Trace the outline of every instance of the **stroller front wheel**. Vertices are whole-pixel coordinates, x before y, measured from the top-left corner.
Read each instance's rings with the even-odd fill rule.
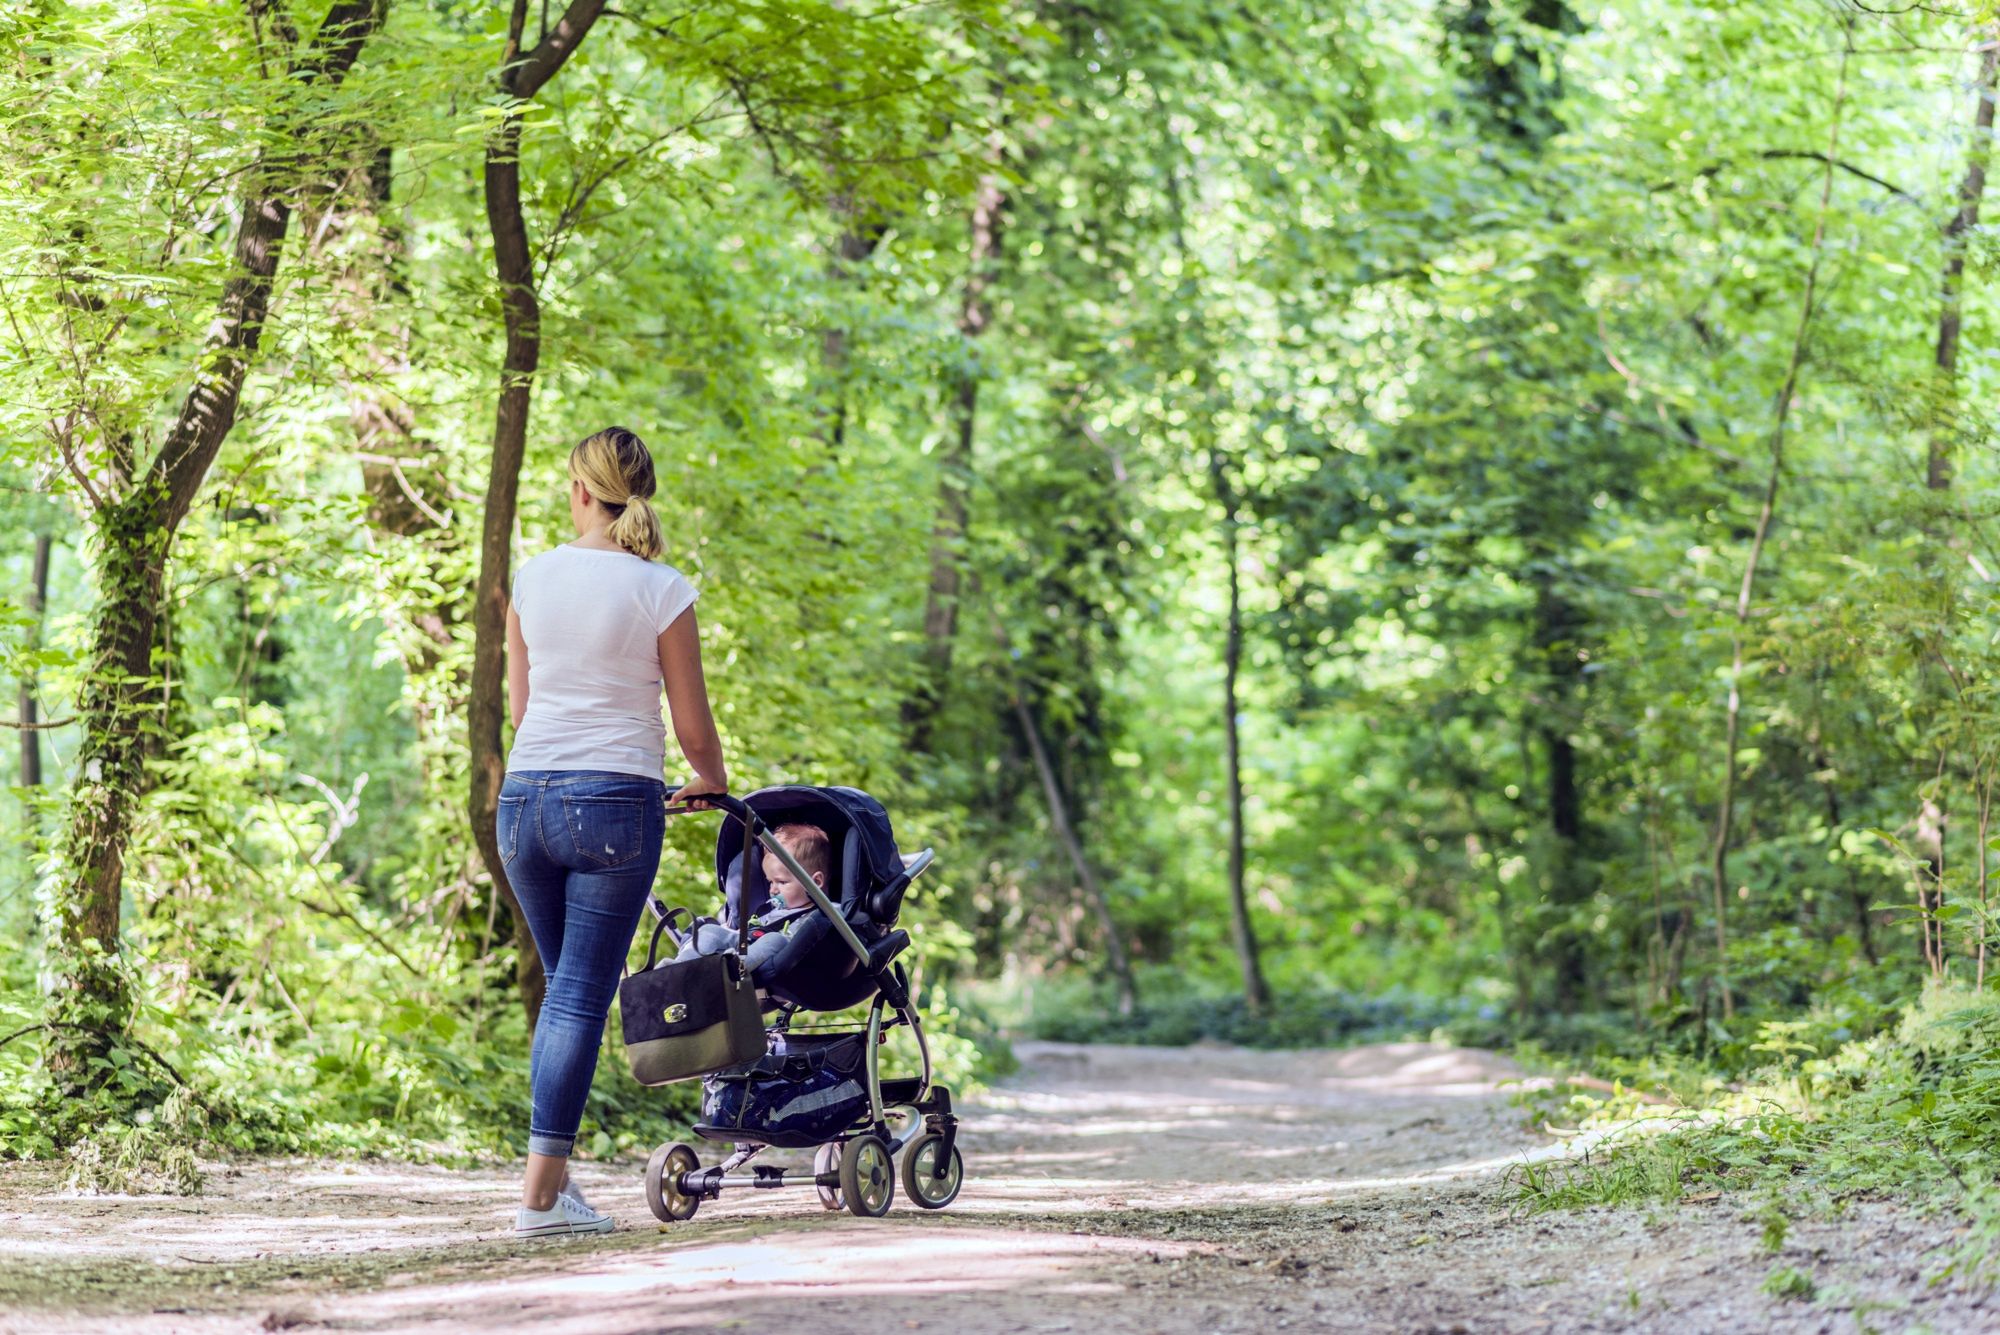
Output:
[[[871,1133],[851,1138],[843,1149],[840,1165],[841,1194],[848,1210],[857,1216],[876,1218],[888,1214],[894,1195],[894,1175],[891,1151],[881,1138]]]
[[[816,1177],[832,1174],[838,1175],[843,1146],[837,1142],[830,1142],[819,1146],[815,1153],[814,1172]],[[845,1207],[839,1187],[816,1183],[816,1195],[823,1208],[830,1212],[839,1212]]]
[[[696,1152],[683,1142],[660,1145],[649,1159],[646,1177],[647,1200],[652,1213],[663,1222],[681,1222],[691,1219],[699,1208],[701,1196],[682,1191],[682,1174],[698,1171],[700,1164]]]
[[[963,1176],[962,1156],[956,1146],[952,1148],[949,1161],[941,1175],[938,1171],[938,1154],[944,1138],[934,1131],[918,1137],[906,1150],[902,1162],[902,1178],[905,1194],[923,1209],[937,1210],[949,1206],[959,1193]]]

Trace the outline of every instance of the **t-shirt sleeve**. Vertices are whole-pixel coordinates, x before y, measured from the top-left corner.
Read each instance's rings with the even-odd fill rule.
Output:
[[[517,615],[523,610],[522,598],[525,586],[529,584],[528,575],[533,565],[533,560],[522,565],[515,573],[510,594],[510,605]]]
[[[663,632],[697,601],[698,594],[691,582],[680,572],[668,569],[667,578],[658,584],[655,601],[654,630],[656,635]]]

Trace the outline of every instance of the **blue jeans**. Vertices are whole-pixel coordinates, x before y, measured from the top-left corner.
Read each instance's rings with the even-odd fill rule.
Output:
[[[657,873],[663,840],[665,783],[621,774],[575,771],[507,773],[498,802],[497,835],[504,868],[545,967],[548,984],[532,1042],[530,1152],[561,1157],[571,1153],[596,1065],[604,1024],[636,926]]]

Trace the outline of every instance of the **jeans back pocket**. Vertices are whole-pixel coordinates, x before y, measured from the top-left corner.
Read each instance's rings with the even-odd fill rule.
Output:
[[[578,855],[593,866],[606,869],[620,866],[637,858],[643,850],[646,821],[647,799],[635,796],[609,796],[565,795],[562,799],[570,835]]]
[[[524,796],[512,796],[502,795],[498,800],[496,819],[496,830],[499,853],[503,863],[512,862],[517,855],[520,833],[525,815],[527,800]]]

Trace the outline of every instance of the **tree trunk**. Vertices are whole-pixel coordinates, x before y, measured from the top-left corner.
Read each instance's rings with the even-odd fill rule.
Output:
[[[1989,28],[1976,82],[1974,128],[1967,147],[1965,172],[1958,191],[1959,208],[1943,230],[1944,258],[1940,279],[1940,313],[1934,361],[1940,380],[1940,424],[1930,433],[1926,483],[1932,491],[1948,491],[1952,482],[1957,431],[1956,368],[1962,325],[1962,290],[1968,235],[1977,225],[1982,205],[1995,122],[1996,82],[2000,82],[2000,34]]]
[[[958,324],[961,340],[951,395],[953,430],[949,445],[940,461],[938,507],[930,547],[930,573],[924,619],[924,662],[919,688],[905,706],[905,721],[912,751],[929,751],[931,733],[948,692],[963,581],[961,549],[967,526],[979,386],[982,376],[977,347],[990,323],[989,291],[994,281],[1001,250],[1005,197],[999,176],[987,173],[978,182],[971,214],[969,256]]]
[[[24,671],[19,686],[17,717],[22,726],[19,773],[19,784],[25,788],[39,787],[43,781],[38,706],[38,682],[33,666]],[[40,647],[44,624],[48,583],[53,540],[50,534],[38,531],[33,540],[33,554],[25,607],[30,623],[27,649],[34,650]]]
[[[512,535],[540,346],[539,304],[522,202],[520,174],[521,114],[541,86],[559,70],[603,10],[603,0],[576,0],[532,52],[520,57],[527,13],[526,0],[515,0],[501,66],[500,87],[515,103],[487,143],[484,172],[485,199],[506,336],[481,537],[481,560],[474,595],[475,640],[468,707],[469,784],[468,813],[475,842],[495,888],[513,915],[517,951],[516,980],[532,1026],[538,1014],[545,986],[544,969],[501,863],[496,832],[497,802],[505,771],[501,724],[505,714],[505,620],[509,594]]]
[[[322,248],[343,247],[343,264],[333,278],[335,319],[361,336],[365,373],[353,376],[337,365],[334,370],[347,400],[349,423],[355,437],[371,523],[382,532],[406,538],[449,527],[445,478],[437,445],[420,433],[414,410],[396,389],[410,377],[412,331],[398,306],[410,297],[403,274],[407,245],[392,210],[393,148],[389,144],[363,143],[346,181],[328,181],[329,212],[306,229],[322,238]],[[449,636],[435,637],[441,649]]]
[[[1959,207],[1944,228],[1938,328],[1934,359],[1937,389],[1936,418],[1928,439],[1926,481],[1935,503],[1933,519],[1941,536],[1945,530],[1945,513],[1955,471],[1955,456],[1960,428],[1956,370],[1962,329],[1962,294],[1968,234],[1979,223],[1994,124],[1996,75],[2000,75],[2000,44],[1989,29],[1975,88],[1974,129],[1967,148],[1965,171],[1958,191]],[[1945,963],[1944,923],[1936,916],[1944,903],[1944,841],[1947,819],[1942,779],[1950,757],[1940,741],[1937,793],[1922,800],[1918,820],[1918,847],[1924,864],[1916,878],[1924,960],[1934,977],[1942,977]],[[1945,680],[1948,628],[1951,623],[1954,579],[1949,563],[1939,562],[1933,571],[1939,599],[1939,626],[1935,657],[1925,661],[1919,689],[1930,701],[1943,702],[1950,690]]]
[[[1577,875],[1583,820],[1575,747],[1570,735],[1573,712],[1582,680],[1582,663],[1576,642],[1577,618],[1573,607],[1554,590],[1552,576],[1539,575],[1533,637],[1549,698],[1535,727],[1548,758],[1546,798],[1552,854],[1547,883],[1550,902],[1563,916],[1548,950],[1555,1006],[1568,1013],[1584,1003],[1591,981],[1586,937],[1570,919],[1578,905],[1588,898],[1588,888]]]
[[[844,324],[826,326],[821,335],[821,382],[818,410],[824,423],[823,438],[836,459],[843,456],[848,419],[846,384],[849,361],[849,330]],[[833,281],[844,284],[856,282],[856,268],[873,254],[886,229],[878,222],[856,223],[857,208],[851,197],[843,195],[832,201],[832,212],[844,222],[827,268]]]
[[[1238,505],[1218,452],[1211,451],[1210,470],[1216,493],[1223,506],[1223,532],[1228,594],[1228,607],[1224,649],[1224,705],[1226,784],[1229,825],[1228,882],[1232,935],[1242,972],[1246,1008],[1254,1017],[1269,1009],[1269,989],[1261,969],[1259,947],[1249,914],[1245,884],[1244,803],[1241,780],[1238,686],[1242,641],[1238,539]]]
[[[1017,688],[1013,694],[1012,704],[1046,797],[1052,827],[1070,860],[1098,922],[1103,939],[1106,961],[1114,982],[1120,1015],[1132,1015],[1136,1005],[1136,988],[1122,938],[1106,897],[1092,870],[1083,847],[1069,817],[1067,804],[1032,711]]]
[[[1988,943],[1992,927],[1992,916],[1990,902],[1989,869],[1994,777],[1993,763],[1990,756],[1982,758],[1977,778],[1978,805],[1977,850],[1978,862],[1975,877],[1977,904],[1976,924],[1977,942],[1975,949],[1975,991],[1983,991],[1987,971]]]
[[[289,155],[266,153],[251,168],[233,249],[234,269],[225,281],[199,373],[154,460],[121,497],[108,500],[95,514],[100,599],[92,629],[90,665],[77,710],[84,730],[64,844],[65,875],[50,896],[51,978],[47,1063],[60,1091],[67,1095],[103,1084],[103,1071],[92,1062],[108,1053],[130,1022],[130,993],[119,959],[123,860],[133,812],[146,787],[144,761],[149,735],[157,730],[161,701],[150,687],[155,630],[163,610],[166,567],[173,540],[232,426],[247,372],[255,359],[302,165]],[[338,0],[330,10],[314,43],[290,64],[294,79],[337,88],[383,17],[377,0]]]

